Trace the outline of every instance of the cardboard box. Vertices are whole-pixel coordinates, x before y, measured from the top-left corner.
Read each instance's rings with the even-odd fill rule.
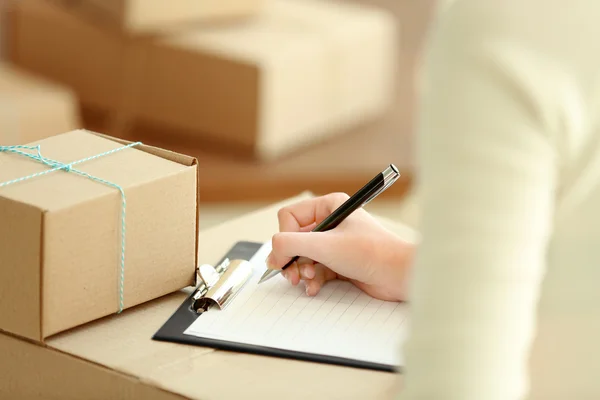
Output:
[[[42,393],[46,398],[75,399],[133,399],[141,398],[164,399],[350,399],[385,399],[397,389],[398,376],[390,373],[214,350],[209,348],[154,341],[150,338],[179,306],[189,292],[185,290],[125,311],[122,316],[111,316],[50,338],[44,347],[22,341],[5,334],[0,335],[0,397],[30,399]],[[199,263],[215,264],[237,240],[268,241],[278,229],[277,210],[282,206],[311,197],[308,192],[200,232],[199,239]],[[416,233],[407,227],[381,219],[385,226],[409,240],[417,240]],[[303,382],[301,390],[296,389],[293,382]]]
[[[77,1],[65,0],[52,0],[63,5],[88,21],[115,29],[137,34],[146,34],[165,27],[175,27],[183,25],[234,21],[253,16],[260,11],[265,0],[171,0],[167,1],[161,0],[81,0]]]
[[[62,0],[20,0],[10,6],[7,19],[10,21],[8,47],[9,57],[14,64],[56,82],[74,89],[84,107],[112,112],[122,106],[124,85],[130,63],[136,65],[137,53],[155,37],[181,31],[185,27],[177,26],[166,26],[153,29],[152,33],[147,35],[138,35],[133,32],[125,32],[108,27],[102,23],[91,23],[89,18],[82,17],[78,10],[85,14],[85,4],[91,4],[95,2],[68,2],[69,6],[61,5]],[[263,0],[209,0],[210,7],[206,7],[206,1],[180,0],[173,2],[155,1],[144,0],[131,2],[137,9],[150,2],[148,10],[152,10],[160,2],[165,16],[176,10],[174,3],[185,3],[196,8],[200,12],[208,12],[212,9],[235,9],[237,4],[243,9],[243,4],[251,5]],[[102,1],[108,8],[117,8],[118,1]],[[137,75],[140,71],[135,70],[132,74]]]
[[[146,79],[127,91],[137,96],[128,103],[132,105],[131,114],[142,120],[178,129],[173,140],[184,139],[197,142],[208,141],[228,147],[232,152],[250,154],[259,159],[268,160],[299,146],[311,143],[328,133],[328,116],[334,101],[330,83],[330,57],[319,36],[294,26],[286,26],[279,21],[262,16],[256,21],[238,26],[199,30],[158,41],[147,55],[145,75]]]
[[[0,292],[0,329],[34,340],[43,340],[57,333],[153,299],[194,284],[197,255],[198,206],[197,165],[195,159],[144,145],[129,146],[126,142],[83,130],[77,130],[36,142],[44,159],[34,159],[20,154],[0,152]]]
[[[43,0],[22,0],[12,6],[10,13],[11,20],[10,59],[15,65],[55,82],[73,89],[84,107],[106,111],[111,110],[118,106],[122,97],[122,76],[129,49],[135,48],[137,41],[109,30],[104,30],[97,26],[77,17],[51,1]]]
[[[0,145],[17,145],[39,140],[54,135],[80,128],[80,118],[76,95],[71,89],[54,83],[0,61]]]
[[[255,17],[233,24],[221,24],[185,30],[164,30],[152,37],[134,37],[88,24],[60,8],[25,0],[15,11],[13,55],[18,64],[74,88],[84,105],[112,111],[111,134],[124,138],[137,123],[156,128],[175,143],[209,144],[225,153],[243,154],[266,162],[280,158],[296,150],[319,142],[385,114],[394,102],[398,44],[397,26],[393,17],[382,9],[308,0],[270,0]]]
[[[131,113],[144,120],[175,128],[188,134],[187,139],[207,138],[250,153],[259,159],[269,161],[341,133],[354,126],[376,119],[388,111],[394,99],[398,52],[396,24],[394,18],[383,10],[321,1],[299,0],[272,0],[259,16],[242,24],[199,29],[158,39],[144,58],[144,80],[136,82],[134,75],[126,80],[134,86],[127,93],[138,93],[129,103],[132,108]]]

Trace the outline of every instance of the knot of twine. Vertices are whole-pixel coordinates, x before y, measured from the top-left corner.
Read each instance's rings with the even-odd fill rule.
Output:
[[[73,166],[118,152],[141,144],[141,142],[135,142],[122,147],[82,159],[69,163],[64,163],[44,157],[41,153],[41,146],[26,146],[22,145],[8,146],[0,146],[0,152],[17,154],[39,162],[48,166],[50,169],[29,175],[4,182],[0,182],[0,188],[15,184],[51,173],[58,171],[62,171],[74,173],[102,184],[115,188],[120,192],[122,204],[121,211],[121,251],[118,290],[119,305],[117,313],[121,313],[124,308],[124,296],[125,252],[126,243],[125,239],[126,223],[126,197],[123,188],[119,185],[94,176],[82,171],[73,168]]]

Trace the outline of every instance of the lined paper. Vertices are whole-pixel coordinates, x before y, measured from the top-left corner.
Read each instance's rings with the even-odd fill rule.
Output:
[[[377,300],[366,294],[349,282],[336,280],[328,282],[315,297],[306,296],[303,283],[293,287],[286,279],[279,275],[261,284],[257,284],[266,267],[265,260],[271,249],[271,244],[267,241],[250,261],[254,266],[253,277],[225,310],[214,308],[200,316],[184,331],[187,335],[308,353],[339,357],[394,366],[401,366],[400,346],[406,335],[408,310],[406,304]]]

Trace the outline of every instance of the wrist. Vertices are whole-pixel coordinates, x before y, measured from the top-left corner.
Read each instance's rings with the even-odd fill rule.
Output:
[[[390,239],[385,245],[383,261],[384,263],[380,271],[384,272],[382,278],[387,290],[389,297],[395,301],[408,301],[408,289],[410,270],[412,267],[414,257],[416,250],[416,244],[405,241],[395,234],[390,234]]]

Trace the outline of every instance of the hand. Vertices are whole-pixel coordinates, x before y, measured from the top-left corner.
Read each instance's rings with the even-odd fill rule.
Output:
[[[273,250],[267,259],[268,268],[280,269],[295,256],[301,257],[282,273],[293,285],[297,285],[302,279],[305,283],[307,295],[315,296],[326,282],[335,279],[349,280],[364,292],[378,299],[392,301],[406,301],[405,284],[408,269],[413,257],[414,246],[403,241],[396,235],[386,229],[364,209],[358,209],[335,228],[326,232],[310,232],[317,225],[349,198],[344,193],[335,193],[324,196],[308,199],[280,209],[278,213],[279,232],[272,237]]]

